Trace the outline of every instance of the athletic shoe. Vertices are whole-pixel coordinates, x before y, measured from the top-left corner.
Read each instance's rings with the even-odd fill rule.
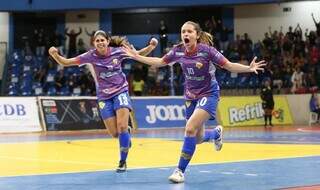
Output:
[[[168,177],[169,180],[174,183],[183,183],[184,181],[184,173],[178,168],[176,168],[172,174],[172,175]]]
[[[214,143],[216,151],[220,151],[222,148],[223,144],[222,140],[223,136],[223,127],[220,125],[219,125],[214,129],[218,132],[219,136],[218,138],[214,140]]]
[[[116,170],[117,173],[121,173],[126,171],[127,168],[126,161],[120,161],[119,164],[118,168]]]

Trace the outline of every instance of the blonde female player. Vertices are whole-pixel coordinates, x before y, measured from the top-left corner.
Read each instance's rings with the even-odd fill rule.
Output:
[[[131,101],[128,92],[128,83],[125,76],[121,68],[121,62],[127,57],[124,51],[119,47],[110,47],[110,45],[115,46],[121,46],[125,44],[128,44],[125,38],[115,37],[110,36],[102,30],[97,30],[94,35],[94,46],[95,48],[85,53],[73,58],[66,58],[58,54],[58,50],[54,47],[49,48],[49,53],[55,61],[64,66],[89,65],[91,73],[95,80],[99,107],[102,118],[111,136],[119,139],[120,151],[120,158],[119,165],[116,171],[119,172],[125,172],[127,167],[126,162],[129,149],[131,144],[130,135],[128,132],[128,125],[129,113],[132,109]],[[149,53],[157,46],[158,42],[156,39],[151,39],[148,46],[138,51],[138,54],[143,54],[145,55]]]
[[[196,144],[213,140],[216,150],[221,150],[222,146],[222,126],[218,126],[213,130],[203,132],[204,123],[208,120],[216,117],[216,111],[219,99],[219,93],[220,89],[215,77],[216,65],[232,72],[253,72],[257,73],[265,65],[263,61],[256,62],[256,56],[249,66],[242,65],[238,63],[232,63],[212,46],[212,36],[205,32],[203,32],[198,24],[190,21],[184,23],[181,29],[181,35],[182,43],[177,45],[165,55],[161,58],[142,56],[127,46],[123,48],[127,53],[127,55],[140,62],[159,67],[167,65],[169,63],[179,62],[183,71],[185,79],[185,88],[184,93],[186,101],[186,117],[187,121],[185,129],[185,136],[181,154],[178,166],[169,178],[170,181],[177,183],[184,182],[184,172],[192,157],[196,148]]]

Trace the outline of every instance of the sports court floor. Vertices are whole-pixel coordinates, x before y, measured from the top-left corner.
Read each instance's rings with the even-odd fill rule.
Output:
[[[133,140],[133,145],[128,158],[128,171],[124,173],[115,173],[114,169],[118,164],[118,140],[111,139],[107,136],[105,131],[61,132],[17,134],[0,134],[0,190],[118,190],[122,189],[145,190],[204,190],[208,189],[225,190],[265,190],[282,189],[299,190],[303,189],[310,190],[320,189],[320,126],[307,127],[303,126],[279,126],[274,128],[254,127],[224,128],[224,146],[221,152],[214,151],[213,144],[208,143],[197,146],[195,155],[186,173],[186,182],[182,184],[172,184],[167,179],[176,165],[179,157],[183,135],[183,128],[167,129],[142,129],[135,132]]]

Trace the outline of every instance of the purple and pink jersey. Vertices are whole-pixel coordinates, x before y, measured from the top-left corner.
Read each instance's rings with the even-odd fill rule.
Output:
[[[175,46],[173,49],[164,56],[164,60],[166,64],[173,63],[180,63],[184,74],[185,80],[184,96],[188,100],[200,99],[199,98],[212,95],[214,92],[219,91],[219,87],[216,80],[215,75],[216,68],[215,65],[222,67],[228,60],[218,51],[214,47],[199,43],[196,48],[196,51],[191,54],[187,53],[184,46],[182,45]]]
[[[120,48],[109,47],[107,55],[99,55],[95,49],[90,50],[87,52],[76,57],[78,62],[79,66],[85,65],[89,66],[89,69],[95,81],[97,96],[99,100],[104,100],[109,99],[123,92],[128,91],[128,83],[125,75],[122,71],[121,64],[123,60],[127,58],[124,51]]]

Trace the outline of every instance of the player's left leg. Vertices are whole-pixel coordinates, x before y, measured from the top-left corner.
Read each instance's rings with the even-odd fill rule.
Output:
[[[200,109],[196,109],[193,113],[191,117],[187,122],[185,132],[185,136],[183,145],[179,162],[178,167],[169,177],[168,179],[173,182],[176,183],[180,183],[184,182],[184,173],[186,168],[191,160],[196,148],[197,139],[196,138],[197,132],[210,117],[210,115],[204,110]]]
[[[120,158],[119,165],[117,169],[117,172],[122,172],[126,171],[126,162],[130,146],[131,137],[128,131],[128,127],[129,111],[127,108],[121,108],[116,111],[117,121],[117,126],[119,137],[120,154]]]

